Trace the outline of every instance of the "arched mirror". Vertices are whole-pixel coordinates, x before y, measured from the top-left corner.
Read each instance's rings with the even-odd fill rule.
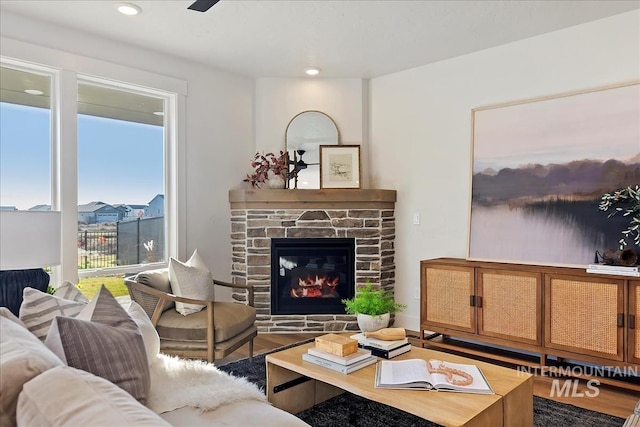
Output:
[[[294,116],[287,126],[285,138],[286,147],[293,170],[289,184],[289,188],[320,189],[319,164],[319,145],[339,145],[339,134],[337,126],[331,117],[319,111],[305,111]]]

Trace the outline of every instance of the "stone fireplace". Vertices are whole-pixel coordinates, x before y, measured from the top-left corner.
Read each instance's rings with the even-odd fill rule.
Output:
[[[358,286],[370,283],[392,291],[395,285],[395,266],[394,259],[395,221],[394,212],[396,192],[392,190],[357,190],[353,189],[291,190],[258,189],[254,190],[230,190],[229,197],[231,210],[232,282],[253,284],[255,291],[255,303],[258,315],[257,324],[260,332],[346,331],[358,329],[354,316],[345,314],[341,304],[335,304],[338,300],[352,296]],[[283,281],[291,298],[281,298],[282,303],[274,302],[277,295],[271,295],[275,289],[272,277],[274,271],[287,277]],[[351,258],[334,248],[331,239],[338,243],[352,242],[353,254]],[[289,252],[283,252],[281,256],[273,257],[272,248],[274,243],[285,244],[292,243]],[[245,293],[235,292],[232,297],[241,303],[247,299]],[[320,295],[320,297],[295,300],[296,296]],[[326,253],[313,255],[315,250],[324,248]],[[340,288],[330,288],[336,281],[340,282]],[[298,274],[292,283],[292,273]],[[326,285],[323,280],[332,281]],[[321,308],[308,308],[315,305]],[[324,278],[326,272],[330,277]]]

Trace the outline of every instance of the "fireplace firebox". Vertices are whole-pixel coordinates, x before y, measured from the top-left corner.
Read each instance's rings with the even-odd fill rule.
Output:
[[[352,298],[355,292],[355,240],[350,238],[271,238],[271,314],[345,314],[344,306],[340,300]]]

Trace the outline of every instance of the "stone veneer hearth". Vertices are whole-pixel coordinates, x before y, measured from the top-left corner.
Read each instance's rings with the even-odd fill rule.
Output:
[[[395,220],[394,213],[396,194],[395,190],[346,190],[336,189],[314,190],[284,190],[258,189],[254,190],[230,190],[229,197],[231,211],[232,283],[254,285],[257,314],[257,325],[260,332],[344,331],[358,329],[355,316],[342,314],[272,315],[270,308],[271,238],[355,238],[355,278],[357,286],[369,282],[392,292],[395,285]],[[234,301],[246,302],[246,295],[242,292],[233,292]]]

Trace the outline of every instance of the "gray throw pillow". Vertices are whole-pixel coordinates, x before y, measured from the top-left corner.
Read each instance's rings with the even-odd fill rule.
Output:
[[[122,388],[143,404],[147,400],[150,384],[150,374],[143,337],[136,323],[103,285],[99,292],[76,318],[56,317],[44,343],[69,366],[86,371],[106,379]]]

